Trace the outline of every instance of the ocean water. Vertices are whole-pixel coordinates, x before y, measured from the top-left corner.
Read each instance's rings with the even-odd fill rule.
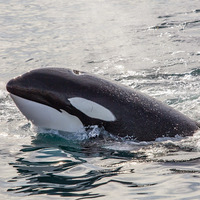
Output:
[[[141,91],[166,103],[200,123],[200,36],[200,5],[198,0],[187,1],[183,0],[153,0],[149,1],[141,0],[130,1],[126,0],[74,0],[60,0],[54,1],[40,0],[0,0],[0,128],[0,199],[24,199],[31,200],[40,199],[44,200],[49,199],[152,199],[195,200],[200,199],[200,130],[190,137],[159,138],[155,141],[149,142],[137,142],[123,138],[117,138],[95,126],[86,132],[68,134],[54,130],[39,129],[28,122],[15,106],[5,88],[7,81],[16,76],[33,69],[47,67],[58,67],[71,68],[89,72],[111,79]]]

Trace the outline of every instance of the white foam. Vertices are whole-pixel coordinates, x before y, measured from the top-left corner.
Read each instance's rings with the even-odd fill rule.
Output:
[[[6,83],[2,81],[0,81],[0,89],[4,89],[6,87]]]
[[[6,92],[5,90],[1,90],[0,88],[0,99],[2,99],[6,98],[7,93]]]

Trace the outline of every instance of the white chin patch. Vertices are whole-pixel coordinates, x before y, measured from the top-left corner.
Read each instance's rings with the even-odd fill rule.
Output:
[[[92,118],[98,119],[106,121],[115,121],[116,119],[116,118],[112,112],[106,108],[99,104],[95,102],[79,97],[76,97],[68,99],[73,106],[77,109],[79,110],[86,115]]]
[[[19,109],[26,117],[29,120],[38,127],[47,128],[65,131],[70,132],[76,132],[83,128],[84,127],[82,123],[79,118],[70,114],[63,110],[60,110],[63,112],[60,112],[57,110],[49,106],[25,99],[15,95],[11,94],[11,96],[15,103]]]

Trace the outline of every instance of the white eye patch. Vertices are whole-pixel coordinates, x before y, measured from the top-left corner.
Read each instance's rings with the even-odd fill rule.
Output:
[[[76,97],[68,99],[70,102],[75,108],[83,113],[88,116],[92,118],[99,119],[106,121],[115,121],[116,119],[116,118],[112,112],[110,110],[99,104],[90,100],[85,99],[80,97]]]

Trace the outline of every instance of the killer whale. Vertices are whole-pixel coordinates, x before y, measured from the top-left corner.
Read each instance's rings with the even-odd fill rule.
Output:
[[[33,70],[11,80],[7,83],[6,87],[12,98],[19,109],[32,123],[39,127],[55,129],[70,132],[76,132],[83,129],[88,126],[93,125],[103,126],[110,133],[123,137],[130,136],[139,141],[149,141],[154,140],[159,137],[167,136],[172,137],[176,135],[186,136],[191,135],[198,129],[196,122],[165,104],[153,98],[125,86],[85,72],[63,68],[42,68]]]

